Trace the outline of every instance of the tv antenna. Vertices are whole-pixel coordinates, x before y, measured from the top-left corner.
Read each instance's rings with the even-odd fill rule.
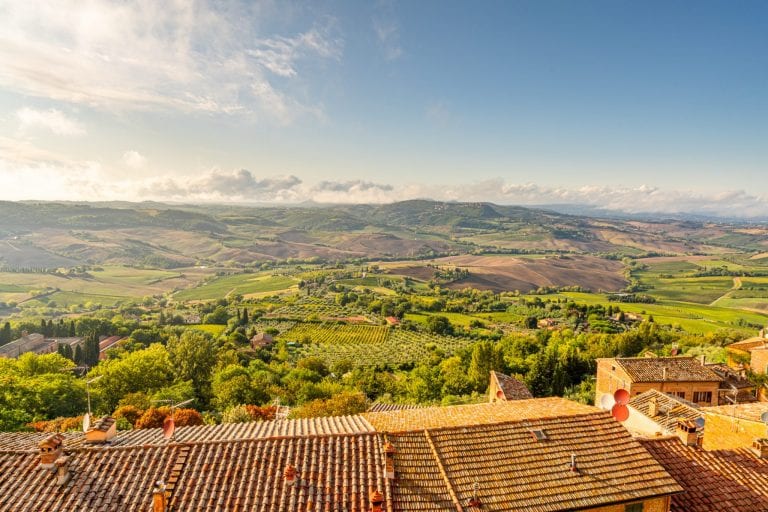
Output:
[[[175,432],[175,421],[174,417],[176,408],[190,403],[195,400],[192,398],[175,404],[173,400],[167,399],[154,400],[153,402],[166,403],[170,404],[171,414],[165,418],[162,428],[164,438],[167,440],[172,440]]]
[[[87,403],[88,409],[87,413],[83,416],[83,425],[82,427],[84,432],[87,432],[90,427],[92,415],[91,405],[90,384],[91,384],[103,378],[103,375],[99,375],[99,376],[86,380]]]

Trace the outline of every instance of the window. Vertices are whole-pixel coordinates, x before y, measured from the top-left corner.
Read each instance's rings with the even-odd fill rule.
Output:
[[[625,506],[625,512],[643,512],[643,503],[641,502],[642,503],[637,503],[629,504]]]
[[[675,392],[675,394],[676,396],[684,399],[686,398],[686,394],[685,391],[677,391],[679,392]]]
[[[693,392],[693,401],[696,403],[712,403],[712,392]]]

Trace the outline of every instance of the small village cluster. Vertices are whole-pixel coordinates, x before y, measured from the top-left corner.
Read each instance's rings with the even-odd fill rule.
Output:
[[[558,511],[643,512],[768,511],[768,403],[763,392],[744,378],[746,368],[764,373],[768,342],[762,335],[728,346],[729,365],[715,364],[689,357],[614,358],[598,360],[596,408],[557,397],[535,399],[520,380],[492,371],[487,403],[441,407],[402,406],[378,403],[361,415],[154,429],[117,431],[115,421],[107,417],[92,422],[83,433],[1,433],[0,443],[0,511],[352,511]]]

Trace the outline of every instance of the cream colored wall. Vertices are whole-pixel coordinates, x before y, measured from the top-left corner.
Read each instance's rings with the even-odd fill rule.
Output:
[[[643,501],[644,503],[643,512],[669,512],[671,499],[667,496]],[[614,505],[603,507],[584,509],[592,512],[624,512],[626,505],[631,503]]]

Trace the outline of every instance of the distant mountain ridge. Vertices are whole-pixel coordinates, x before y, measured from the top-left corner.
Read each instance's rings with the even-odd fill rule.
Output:
[[[27,260],[30,265],[41,266],[86,263],[110,263],[175,267],[197,264],[244,266],[254,262],[289,258],[335,260],[388,258],[417,258],[485,252],[569,252],[619,256],[647,253],[678,254],[735,250],[761,252],[768,251],[768,226],[756,224],[716,222],[707,220],[633,217],[588,216],[553,211],[554,207],[538,208],[499,205],[485,202],[448,202],[425,200],[411,200],[387,204],[295,206],[175,205],[154,202],[132,203],[0,202],[0,266],[15,267]]]

